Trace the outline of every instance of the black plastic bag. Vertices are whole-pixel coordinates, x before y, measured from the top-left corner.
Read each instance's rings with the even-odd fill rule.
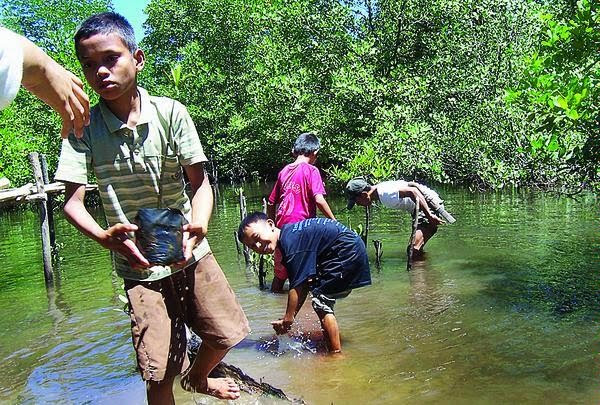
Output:
[[[166,209],[154,208],[144,208],[139,210],[133,222],[138,226],[138,230],[135,232],[136,242],[142,253],[151,264],[156,265],[169,265],[183,260],[184,258],[182,238],[183,240],[183,232],[182,228],[187,222],[180,210],[168,208]]]

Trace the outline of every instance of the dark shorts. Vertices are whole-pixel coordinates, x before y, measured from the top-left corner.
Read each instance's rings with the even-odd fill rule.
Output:
[[[196,263],[164,279],[149,282],[125,279],[125,290],[129,301],[133,344],[136,352],[138,367],[144,380],[161,381],[167,378],[172,378],[186,370],[190,364],[187,354],[186,324],[202,338],[203,343],[215,349],[224,350],[232,347],[241,341],[249,332],[249,326],[245,315],[214,256],[210,252]]]
[[[327,294],[321,294],[313,295],[312,300],[312,306],[314,310],[317,314],[334,314],[334,307],[337,299],[344,298],[348,296],[351,292],[351,290],[346,290],[338,293],[326,295]]]
[[[336,294],[371,284],[370,270],[366,248],[361,238],[353,232],[348,234],[338,237],[338,243],[335,248],[331,248],[327,254],[322,255],[318,261],[316,275],[312,276],[308,279],[308,287],[314,297],[323,294],[328,297],[334,297]]]

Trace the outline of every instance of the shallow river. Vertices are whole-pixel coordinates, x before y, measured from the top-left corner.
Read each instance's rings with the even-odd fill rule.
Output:
[[[600,299],[598,263],[600,248],[598,203],[592,196],[575,200],[525,193],[476,193],[455,189],[440,190],[449,211],[458,219],[456,224],[443,226],[427,246],[428,256],[407,273],[405,250],[410,231],[410,216],[376,207],[368,239],[374,285],[357,290],[336,305],[346,357],[334,360],[321,354],[316,343],[303,341],[299,336],[318,335],[318,326],[309,304],[304,307],[294,337],[275,338],[268,322],[282,316],[287,297],[259,291],[257,278],[236,254],[233,232],[239,220],[234,188],[221,188],[209,232],[211,246],[249,318],[253,330],[250,336],[227,355],[226,361],[308,403],[313,404],[478,403],[600,403],[599,323]],[[0,366],[0,403],[145,403],[144,386],[135,369],[127,317],[121,307],[122,281],[111,273],[109,253],[81,235],[58,213],[56,219],[60,261],[54,288],[47,290],[43,281],[37,213],[26,211],[0,214]],[[345,211],[342,198],[330,201],[339,219],[355,228],[365,219],[363,210]],[[260,209],[266,185],[247,186],[249,208]],[[189,394],[176,387],[177,403],[215,403],[203,396]],[[374,263],[373,238],[383,241],[382,266],[378,270]],[[244,394],[238,403],[256,403],[256,398]],[[258,403],[275,403],[273,399],[259,398]]]

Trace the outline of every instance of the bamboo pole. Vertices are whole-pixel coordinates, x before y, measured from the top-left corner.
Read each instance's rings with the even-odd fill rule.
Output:
[[[37,152],[33,152],[28,155],[32,167],[36,185],[37,193],[39,196],[38,205],[39,209],[41,233],[42,245],[42,252],[44,271],[45,280],[48,285],[53,280],[50,235],[48,215],[47,195],[44,190],[44,184],[39,155]]]
[[[258,268],[259,288],[260,290],[264,290],[266,287],[266,273],[264,269],[264,256],[260,255],[259,263]]]
[[[37,187],[32,183],[27,183],[26,185],[16,188],[5,190],[0,190],[0,204],[8,203],[6,204],[16,203],[31,202],[36,201],[44,196],[37,193]],[[64,183],[60,182],[55,182],[44,186],[44,194],[49,195],[58,194],[62,194],[65,189]],[[86,191],[96,191],[98,186],[94,184],[86,184]]]
[[[262,290],[266,288],[266,273],[264,269],[264,255],[260,255],[258,270],[259,286],[260,289]],[[262,199],[263,209],[263,213],[267,214],[267,202],[265,198]]]
[[[218,170],[216,165],[215,164],[214,160],[211,161],[212,165],[211,170],[212,168],[212,173],[215,183],[215,185],[218,184]]]
[[[376,267],[379,269],[381,266],[382,248],[382,244],[381,240],[373,240],[373,243],[375,251]]]
[[[35,193],[35,188],[33,183],[28,183],[20,187],[7,190],[0,192],[0,203],[9,202],[9,203],[16,202],[20,202],[28,196]]]
[[[416,198],[415,205],[415,209],[412,216],[412,229],[411,234],[407,248],[407,271],[410,271],[412,267],[413,253],[413,247],[417,229],[418,223],[419,204],[419,200]]]
[[[236,248],[238,256],[241,254],[240,243],[237,234],[236,230],[235,232],[234,230],[233,234],[236,246]]]
[[[247,213],[246,203],[246,199],[244,195],[243,188],[239,187],[239,194],[240,216],[240,222],[246,217]],[[250,256],[249,249],[246,245],[243,245],[243,253],[246,266],[248,268],[251,264],[251,260]]]
[[[370,206],[366,205],[368,206],[365,206],[365,226],[361,236],[366,247],[368,240],[368,235],[370,224]]]
[[[216,166],[214,160],[210,160],[209,162],[210,168],[210,174],[209,178],[211,179],[211,184],[215,198],[216,199],[220,198],[219,197],[218,177]],[[207,172],[208,174],[208,169]]]
[[[56,239],[54,221],[53,213],[54,207],[53,199],[52,195],[48,194],[47,206],[48,212],[48,220],[50,235],[50,243],[53,250],[55,249],[56,245]],[[44,183],[44,190],[49,183],[48,168],[46,157],[46,154],[40,154],[42,174]]]

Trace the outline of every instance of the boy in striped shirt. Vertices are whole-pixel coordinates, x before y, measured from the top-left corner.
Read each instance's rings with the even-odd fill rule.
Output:
[[[239,398],[239,388],[232,379],[208,379],[208,374],[233,346],[243,339],[249,331],[248,322],[210,248],[205,237],[213,203],[212,191],[203,167],[206,158],[193,123],[185,107],[178,102],[167,98],[150,96],[145,90],[137,86],[137,74],[144,66],[145,55],[136,45],[132,27],[121,15],[109,12],[92,16],[82,24],[75,36],[76,53],[87,81],[100,98],[100,102],[92,108],[90,122],[81,139],[71,136],[63,142],[59,164],[55,178],[66,183],[66,200],[64,210],[67,218],[83,233],[114,253],[115,271],[123,278],[131,312],[132,337],[139,368],[146,383],[149,403],[173,403],[172,386],[175,376],[187,370],[182,379],[182,387],[224,399]],[[132,234],[137,228],[132,221],[140,208],[176,208],[183,213],[189,223],[183,227],[185,259],[180,265],[161,266],[152,265],[137,248]],[[95,174],[109,229],[103,229],[88,212],[84,206],[85,187],[89,171]],[[186,353],[186,324],[202,338],[203,343],[191,368]],[[192,191],[191,201],[185,193],[182,169],[186,172]]]

